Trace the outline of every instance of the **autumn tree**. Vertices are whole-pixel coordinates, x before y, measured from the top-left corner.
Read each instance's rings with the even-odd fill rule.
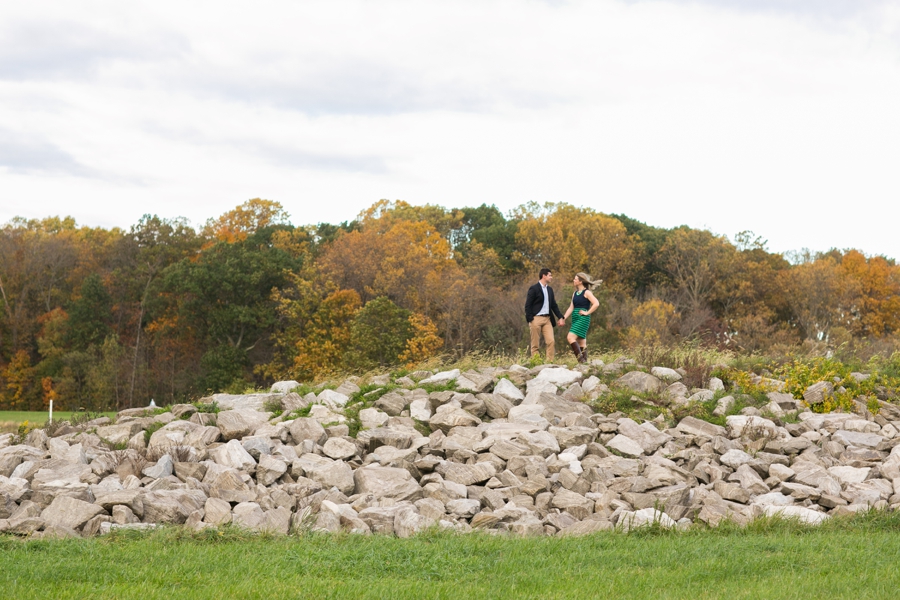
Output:
[[[410,311],[401,308],[385,296],[380,296],[365,304],[356,314],[351,325],[351,337],[347,351],[344,355],[344,363],[348,368],[359,371],[398,364],[407,348],[407,343],[413,336],[414,332],[410,320]]]
[[[154,215],[145,214],[121,239],[114,276],[123,289],[120,303],[134,307],[132,313],[133,349],[130,354],[131,366],[127,387],[127,402],[129,406],[133,405],[142,348],[147,312],[152,286],[165,268],[184,258],[192,255],[199,250],[199,240],[194,230],[185,219],[164,219]]]
[[[354,322],[354,318],[361,305],[359,295],[353,290],[338,290],[327,297],[319,304],[305,328],[304,335],[296,340],[296,353],[293,363],[293,373],[302,379],[314,379],[321,375],[337,371],[340,367],[345,353],[351,348],[352,342],[351,327]]]
[[[234,381],[244,379],[252,368],[250,353],[262,342],[267,343],[276,317],[271,291],[285,285],[288,271],[301,266],[289,253],[272,245],[273,228],[264,228],[237,242],[219,242],[190,259],[184,259],[168,267],[161,277],[160,298],[167,299],[160,317],[177,316],[182,326],[194,331],[205,347],[202,360],[203,373],[197,383],[203,389],[222,389]]]
[[[31,352],[31,346],[38,329],[38,317],[64,302],[71,296],[72,290],[68,277],[77,263],[77,252],[74,246],[75,221],[70,218],[63,219],[27,220],[17,218],[0,227],[0,356],[10,357],[22,348]]]
[[[900,330],[900,269],[882,256],[867,258],[857,250],[849,250],[841,257],[839,269],[847,293],[853,294],[848,307],[853,316],[850,325],[851,333],[857,337],[872,337],[879,338]]]
[[[411,313],[408,319],[412,334],[407,340],[405,350],[397,357],[400,361],[405,362],[410,368],[433,357],[444,346],[444,341],[441,337],[435,324],[425,316],[417,313]]]
[[[444,271],[455,266],[449,244],[428,222],[395,221],[385,232],[365,227],[361,230],[347,233],[338,237],[321,255],[318,264],[324,276],[338,287],[355,290],[364,303],[379,296],[385,296],[405,308],[419,312],[428,316],[432,314],[434,297]]]
[[[500,267],[500,274],[507,275],[521,271],[524,265],[516,258],[516,234],[518,222],[511,219],[506,219],[496,206],[483,204],[478,207],[461,209],[462,215],[460,226],[450,232],[449,240],[455,252],[459,253],[464,261],[471,260],[472,255],[481,256],[490,255],[497,258],[492,260],[491,268]]]
[[[824,257],[813,261],[797,265],[787,271],[782,271],[779,275],[779,282],[786,292],[787,301],[792,313],[792,320],[800,329],[805,339],[827,341],[830,332],[833,327],[844,324],[844,316],[840,308],[845,303],[848,292],[853,293],[843,284],[838,266],[831,257]]]
[[[602,279],[605,287],[613,293],[627,293],[633,288],[633,276],[639,266],[638,260],[640,241],[634,236],[629,236],[621,220],[584,208],[578,208],[564,203],[556,204],[549,203],[540,208],[533,204],[519,209],[520,219],[515,236],[518,249],[527,269],[535,274],[540,267],[550,267],[558,277],[571,278],[576,272],[585,272],[597,279]]]
[[[232,242],[244,240],[249,236],[261,229],[278,225],[289,225],[289,216],[279,202],[257,198],[247,201],[217,218],[208,220],[202,231],[202,235],[209,240]]]

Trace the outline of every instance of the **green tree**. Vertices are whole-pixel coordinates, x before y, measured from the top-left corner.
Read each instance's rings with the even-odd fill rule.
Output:
[[[185,219],[163,219],[155,215],[145,214],[130,230],[128,234],[122,237],[118,254],[120,260],[114,275],[123,290],[121,304],[131,306],[133,317],[134,345],[131,354],[131,370],[127,384],[127,406],[133,405],[141,354],[144,329],[147,324],[145,320],[152,287],[158,277],[166,267],[192,254],[199,249],[199,237]]]
[[[80,295],[69,307],[66,339],[67,347],[76,350],[86,350],[92,347],[99,347],[111,332],[110,323],[112,319],[112,299],[99,275],[91,273],[82,283]]]
[[[395,304],[387,297],[381,296],[366,303],[364,307],[357,312],[350,327],[351,335],[348,350],[344,355],[344,365],[355,370],[363,370],[399,364],[401,355],[407,350],[407,341],[414,336],[413,327],[409,320],[411,313]]]
[[[182,333],[196,337],[203,345],[202,371],[196,381],[201,390],[219,390],[238,380],[248,380],[252,365],[266,362],[267,356],[252,358],[249,353],[266,344],[276,320],[276,305],[271,293],[273,289],[283,287],[287,282],[287,272],[301,267],[300,259],[271,243],[276,228],[264,228],[235,243],[219,242],[189,259],[184,259],[166,269],[161,277],[161,295],[169,301],[159,317],[165,317],[167,312],[175,312]]]
[[[499,259],[499,263],[507,274],[521,271],[525,265],[515,257],[516,247],[517,220],[507,220],[499,210],[493,205],[482,204],[480,207],[460,209],[463,215],[460,226],[451,232],[450,240],[455,250],[465,257],[474,249],[480,252],[482,248],[492,250]]]

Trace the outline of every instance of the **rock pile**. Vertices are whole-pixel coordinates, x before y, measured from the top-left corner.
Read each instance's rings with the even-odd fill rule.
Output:
[[[197,529],[226,525],[285,534],[298,529],[409,536],[433,525],[459,531],[484,530],[526,535],[576,535],[655,522],[667,527],[700,522],[715,525],[727,518],[743,524],[762,515],[782,514],[815,524],[831,516],[900,505],[900,408],[884,402],[877,416],[860,407],[860,414],[815,414],[787,393],[772,392],[763,413],[752,408],[726,418],[725,427],[687,416],[671,427],[662,418],[640,423],[620,413],[598,414],[588,402],[610,392],[594,373],[615,373],[624,366],[595,364],[571,369],[555,366],[418,373],[397,380],[398,388],[370,392],[371,406],[361,410],[350,398],[361,390],[354,381],[301,398],[292,382],[278,382],[270,394],[214,397],[219,413],[200,413],[195,405],[176,405],[160,415],[134,408],[81,425],[31,431],[23,441],[12,434],[0,435],[0,532],[41,537],[99,534],[117,528],[178,524]],[[723,383],[713,378],[704,389],[687,390],[677,370],[654,368],[650,373],[631,370],[611,385],[661,393],[676,405],[712,399]],[[422,386],[451,383],[460,391],[427,392]],[[728,395],[717,401],[720,414],[726,414],[735,401]],[[362,428],[351,438],[349,420],[358,418]],[[828,390],[821,386],[809,392],[812,401]],[[383,375],[369,382],[387,386],[391,380]],[[282,407],[280,414],[265,411],[275,403]]]

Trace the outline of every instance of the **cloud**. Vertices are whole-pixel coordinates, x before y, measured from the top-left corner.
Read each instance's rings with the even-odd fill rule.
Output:
[[[172,32],[159,32],[148,35],[133,31],[127,33],[107,31],[92,24],[61,20],[24,20],[8,19],[6,26],[0,33],[0,79],[14,81],[69,79],[81,80],[96,74],[101,67],[110,65],[116,62],[131,63],[143,61],[159,61],[187,52],[189,45],[185,38]]]
[[[254,159],[267,165],[279,168],[287,167],[297,169],[382,175],[389,172],[385,158],[380,155],[346,151],[339,148],[326,150],[310,150],[301,144],[289,142],[290,134],[274,136],[265,131],[255,136],[249,136],[236,132],[230,135],[219,132],[203,131],[194,127],[174,127],[161,123],[148,121],[142,125],[143,131],[166,143],[188,144],[202,149],[206,152],[229,152],[247,159]]]
[[[775,13],[817,18],[842,19],[856,17],[886,4],[884,0],[662,0],[681,5],[703,5],[728,10],[757,13]],[[624,0],[628,3],[658,2],[661,0]]]
[[[58,146],[46,140],[33,135],[27,135],[0,128],[0,166],[16,173],[36,173],[59,174],[83,177],[93,177],[97,175],[93,170],[83,165],[71,155]]]
[[[83,215],[117,215],[123,225],[146,212],[185,212],[199,223],[252,197],[274,198],[308,222],[345,220],[380,197],[451,206],[489,202],[507,209],[527,201],[561,201],[631,216],[659,226],[706,225],[724,234],[752,228],[778,249],[858,245],[900,257],[900,243],[888,227],[899,218],[897,177],[900,88],[900,11],[895,0],[459,0],[441,3],[394,0],[259,1],[252,8],[212,1],[109,4],[93,0],[0,4],[0,125],[0,190],[26,200],[31,217],[68,211],[74,199]],[[862,205],[877,205],[884,217],[874,224]]]
[[[244,142],[233,143],[232,147],[238,147],[256,157],[271,165],[304,169],[375,174],[380,175],[388,173],[388,167],[383,157],[377,156],[359,156],[308,152],[294,147],[248,140]]]
[[[323,65],[309,72],[282,79],[227,72],[200,74],[184,84],[195,94],[258,106],[270,106],[314,116],[331,115],[393,115],[411,112],[444,110],[466,112],[487,112],[499,102],[497,91],[489,88],[474,88],[462,82],[428,82],[415,70],[384,64],[374,64],[362,59],[341,60],[336,64]],[[527,99],[532,106],[542,103],[530,95]]]

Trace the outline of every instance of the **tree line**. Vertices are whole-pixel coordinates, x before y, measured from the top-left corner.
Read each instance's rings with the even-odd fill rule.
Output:
[[[208,392],[262,385],[277,379],[314,380],[330,373],[416,363],[438,354],[462,355],[478,349],[512,354],[527,347],[527,330],[523,314],[524,293],[543,265],[553,269],[563,311],[568,301],[573,273],[584,271],[604,281],[596,293],[602,305],[588,340],[594,347],[612,348],[693,341],[749,353],[807,343],[834,345],[893,341],[900,330],[900,269],[892,259],[847,249],[788,257],[768,251],[764,240],[747,231],[729,238],[686,226],[669,229],[650,226],[621,214],[605,214],[564,203],[525,204],[505,215],[494,206],[456,208],[378,201],[352,221],[294,227],[280,203],[254,198],[195,229],[185,220],[146,215],[128,230],[79,227],[72,218],[14,219],[0,228],[0,409],[39,410],[54,400],[59,408],[118,409],[149,402],[173,402]]]

